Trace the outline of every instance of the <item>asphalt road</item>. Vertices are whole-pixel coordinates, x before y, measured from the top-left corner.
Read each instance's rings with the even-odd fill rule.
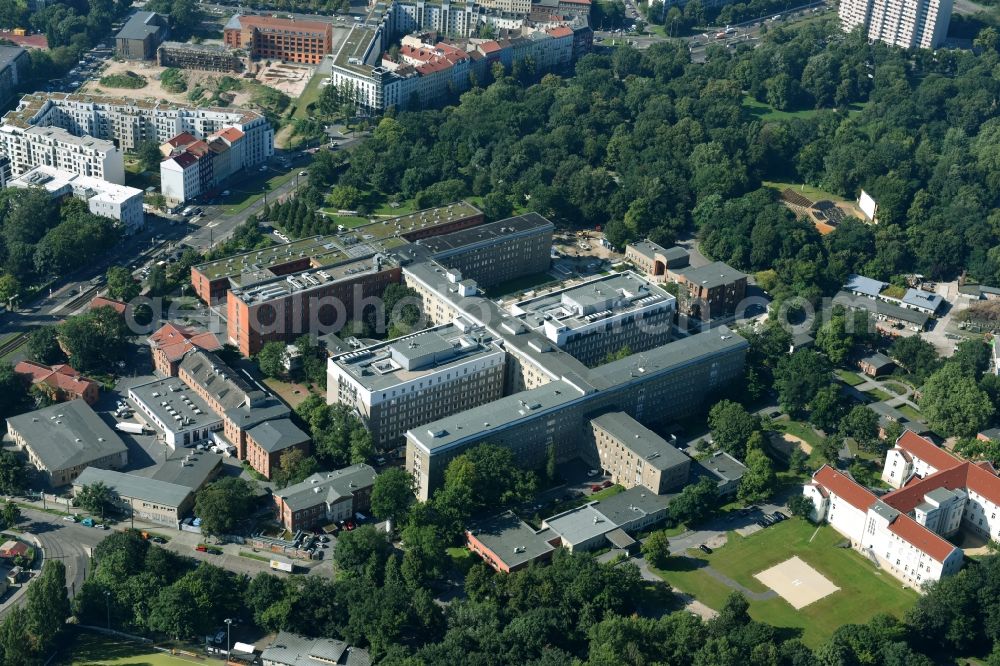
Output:
[[[62,561],[66,568],[67,587],[71,598],[79,591],[86,577],[90,561],[90,550],[101,542],[110,532],[84,526],[66,521],[56,516],[44,512],[22,507],[23,519],[19,526],[27,534],[35,537],[41,545],[44,555],[44,560],[55,559]],[[12,607],[26,603],[27,596],[22,592],[17,592],[0,610],[0,619],[6,616]]]

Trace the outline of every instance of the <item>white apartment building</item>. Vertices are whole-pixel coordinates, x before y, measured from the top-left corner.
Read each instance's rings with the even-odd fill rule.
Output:
[[[355,409],[366,422],[376,446],[382,448],[402,440],[408,429],[499,398],[503,395],[505,371],[505,352],[487,332],[460,321],[333,357],[328,361],[327,402],[345,404]]]
[[[143,192],[139,189],[113,183],[93,177],[85,176],[48,166],[38,166],[10,181],[7,186],[17,188],[40,187],[45,189],[53,199],[71,195],[86,202],[91,213],[120,221],[128,235],[144,228],[145,222],[143,207]]]
[[[274,130],[262,113],[236,108],[190,108],[149,99],[143,100],[82,94],[52,93],[36,93],[23,97],[17,109],[5,114],[0,132],[25,131],[34,126],[62,128],[72,135],[114,141],[120,150],[131,151],[147,140],[160,144],[184,132],[203,138],[233,126],[245,135],[242,158],[245,165],[258,164],[273,155]],[[88,173],[100,177],[117,182],[106,176]]]
[[[59,127],[31,127],[23,128],[5,124],[0,127],[0,151],[10,159],[10,171],[12,176],[19,176],[38,166],[46,166],[84,176],[89,176],[121,185],[125,182],[123,155],[113,142],[88,136],[76,136]]]
[[[934,49],[941,45],[947,36],[953,4],[951,0],[842,0],[839,9],[842,30],[849,32],[860,26],[864,27],[869,40],[882,42],[903,48],[915,48]]]

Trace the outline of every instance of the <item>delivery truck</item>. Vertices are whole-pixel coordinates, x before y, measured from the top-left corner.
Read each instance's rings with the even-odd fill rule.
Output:
[[[293,563],[285,560],[271,559],[270,562],[270,568],[273,570],[278,570],[283,571],[288,573],[292,573],[294,569]]]
[[[118,430],[122,432],[139,435],[145,434],[149,434],[151,431],[142,424],[131,422],[118,422],[115,427]]]

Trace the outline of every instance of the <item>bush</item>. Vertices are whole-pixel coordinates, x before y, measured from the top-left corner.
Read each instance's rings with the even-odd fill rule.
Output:
[[[147,79],[140,75],[130,71],[126,71],[125,73],[105,76],[100,79],[100,84],[107,87],[118,88],[135,89],[144,88],[147,84]]]

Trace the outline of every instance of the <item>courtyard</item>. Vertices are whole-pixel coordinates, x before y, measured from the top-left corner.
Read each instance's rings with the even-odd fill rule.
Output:
[[[844,538],[828,526],[817,526],[797,517],[743,537],[733,531],[728,534],[727,543],[708,555],[696,549],[672,558],[667,568],[655,571],[676,589],[689,594],[714,609],[720,609],[733,591],[741,591],[748,599],[752,618],[801,633],[801,639],[812,648],[822,644],[841,624],[864,623],[877,613],[886,613],[900,617],[919,598],[917,593],[900,585],[890,574],[882,572],[853,549],[841,547]],[[762,573],[767,585],[757,578]],[[791,559],[801,563],[788,564]]]

